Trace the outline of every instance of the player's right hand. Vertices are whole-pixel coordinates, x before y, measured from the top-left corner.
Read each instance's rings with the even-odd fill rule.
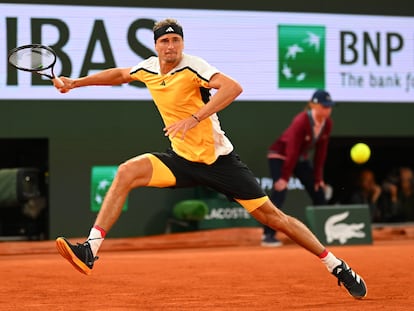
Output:
[[[55,89],[56,88],[61,93],[66,93],[70,91],[70,90],[74,88],[74,80],[66,77],[61,76],[60,79],[63,83],[63,86],[53,81]]]
[[[185,119],[181,120],[180,120],[170,125],[163,128],[164,134],[165,136],[169,136],[172,140],[176,135],[181,134],[181,139],[184,140],[187,131],[193,128],[199,124],[199,123],[196,119],[191,116]]]

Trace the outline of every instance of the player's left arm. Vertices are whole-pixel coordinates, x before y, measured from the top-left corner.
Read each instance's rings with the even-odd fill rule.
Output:
[[[217,90],[216,92],[204,106],[198,111],[194,114],[199,121],[203,120],[207,118],[213,114],[222,110],[232,103],[242,92],[243,90],[241,86],[237,81],[230,77],[222,73],[215,73],[211,78],[209,82],[209,87]]]
[[[181,138],[184,139],[187,131],[195,127],[200,122],[215,113],[223,109],[233,102],[242,91],[242,88],[238,82],[231,78],[221,73],[216,73],[211,78],[207,87],[217,89],[217,91],[203,107],[192,115],[185,119],[176,122],[164,128],[164,135],[173,138],[181,131]]]

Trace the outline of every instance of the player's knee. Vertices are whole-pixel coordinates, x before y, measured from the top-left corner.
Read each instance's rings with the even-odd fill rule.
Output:
[[[128,162],[124,162],[118,166],[118,168],[113,184],[121,188],[131,188],[134,180],[134,170],[132,170],[129,163]]]

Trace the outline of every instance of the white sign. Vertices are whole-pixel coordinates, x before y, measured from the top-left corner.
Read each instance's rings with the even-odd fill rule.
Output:
[[[49,81],[32,80],[32,73],[18,72],[7,65],[7,51],[17,45],[40,43],[56,47],[59,56],[56,72],[75,78],[111,67],[131,67],[155,52],[152,31],[154,21],[173,16],[183,25],[186,53],[200,56],[241,83],[244,91],[238,100],[265,101],[306,101],[316,88],[328,89],[335,101],[404,102],[413,102],[414,86],[414,18],[402,17],[299,13],[232,11],[120,7],[8,4],[0,4],[0,60],[0,100],[13,99],[32,99],[147,100],[151,99],[147,90],[141,86],[128,85],[113,87],[89,87],[75,90],[65,95],[60,94],[51,86]]]

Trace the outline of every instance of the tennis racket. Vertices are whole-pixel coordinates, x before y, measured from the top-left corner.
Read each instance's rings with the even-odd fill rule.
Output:
[[[30,44],[17,47],[11,50],[8,55],[8,61],[11,65],[17,69],[34,73],[42,75],[50,79],[54,80],[56,84],[60,87],[65,86],[61,79],[55,76],[54,71],[54,66],[56,62],[57,58],[55,51],[51,48],[47,46],[39,44]],[[50,69],[49,73],[46,72]]]

